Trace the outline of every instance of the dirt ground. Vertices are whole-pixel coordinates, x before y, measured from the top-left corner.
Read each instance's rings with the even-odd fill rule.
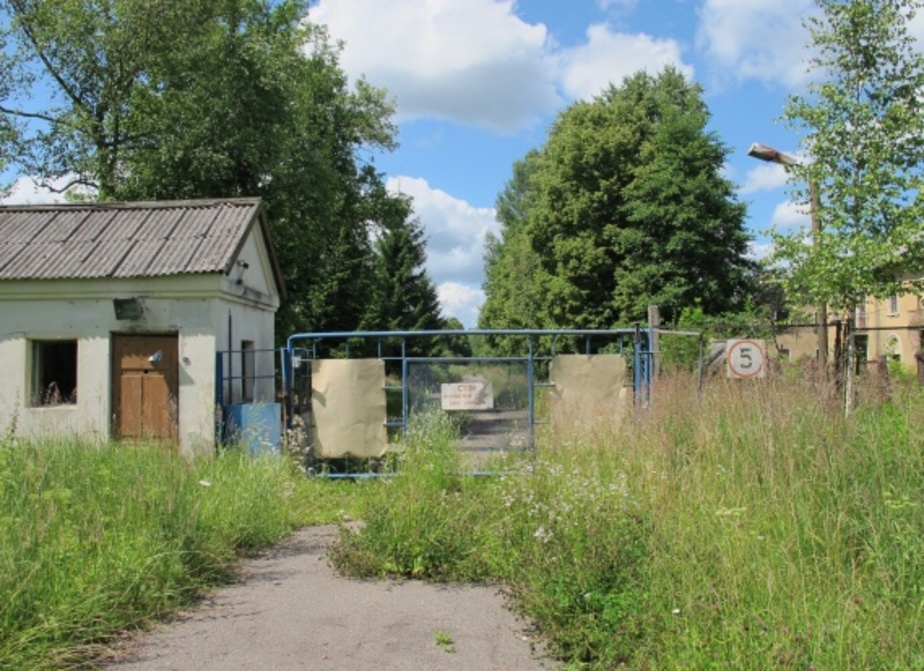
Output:
[[[494,587],[430,585],[416,581],[371,581],[342,578],[329,566],[325,554],[337,537],[335,526],[305,528],[262,555],[246,562],[241,582],[213,592],[198,608],[127,643],[101,668],[116,671],[136,671],[337,670],[527,671],[554,668],[552,663],[537,657],[527,626],[504,607],[504,599]]]

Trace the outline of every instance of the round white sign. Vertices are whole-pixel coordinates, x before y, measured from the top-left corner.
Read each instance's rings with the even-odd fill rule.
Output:
[[[747,339],[727,340],[726,360],[728,376],[738,378],[761,378],[765,376],[766,370],[766,358],[764,341]]]

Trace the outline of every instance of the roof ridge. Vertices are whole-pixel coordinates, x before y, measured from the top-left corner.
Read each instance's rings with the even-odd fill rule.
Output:
[[[99,202],[93,201],[69,203],[19,204],[0,204],[0,211],[28,210],[37,211],[68,210],[144,209],[168,209],[207,207],[219,205],[258,205],[261,201],[261,197],[255,196],[253,197],[238,197],[216,198],[184,200],[140,201]]]

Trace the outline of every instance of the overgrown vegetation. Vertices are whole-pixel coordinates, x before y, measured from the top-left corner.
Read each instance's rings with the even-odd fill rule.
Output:
[[[697,405],[694,379],[676,375],[659,381],[657,404],[643,420],[589,428],[583,434],[542,436],[538,456],[498,461],[499,476],[471,478],[452,445],[458,429],[440,412],[425,414],[410,435],[393,477],[354,483],[298,478],[283,460],[246,458],[233,452],[196,463],[155,447],[96,447],[61,443],[0,446],[0,668],[61,668],[85,659],[121,629],[133,628],[191,599],[204,588],[232,577],[237,555],[273,541],[296,525],[362,519],[361,531],[346,526],[331,558],[347,575],[403,576],[442,581],[489,580],[504,585],[513,607],[532,621],[553,655],[572,669],[924,669],[921,641],[924,610],[924,409],[920,389],[896,380],[861,390],[862,409],[849,418],[794,374],[750,385],[712,378]]]
[[[339,520],[348,504],[338,488],[328,488],[326,496],[317,497],[317,488],[327,483],[297,483],[285,461],[269,458],[255,460],[232,451],[215,459],[190,462],[172,451],[156,446],[90,446],[66,442],[14,443],[8,437],[0,443],[0,669],[34,669],[71,667],[93,655],[122,629],[136,627],[193,599],[204,588],[233,578],[237,556],[274,542],[299,523]]]
[[[574,667],[652,669],[817,669],[922,668],[922,586],[924,582],[924,459],[920,389],[892,388],[890,400],[868,405],[849,419],[817,397],[812,388],[790,378],[751,385],[716,379],[709,384],[701,404],[690,403],[693,381],[677,377],[662,381],[654,413],[642,422],[584,436],[549,437],[537,460],[505,463],[507,475],[483,481],[462,477],[450,445],[452,431],[440,420],[413,434],[401,475],[371,490],[362,533],[345,532],[333,559],[344,571],[361,575],[405,575],[440,580],[500,579],[507,587],[515,607],[533,620],[555,655]]]

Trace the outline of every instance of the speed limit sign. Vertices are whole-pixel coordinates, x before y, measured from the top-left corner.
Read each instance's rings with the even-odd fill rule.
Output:
[[[727,341],[726,354],[727,377],[732,378],[763,378],[766,374],[766,356],[765,344],[763,340],[747,339],[735,339]]]

